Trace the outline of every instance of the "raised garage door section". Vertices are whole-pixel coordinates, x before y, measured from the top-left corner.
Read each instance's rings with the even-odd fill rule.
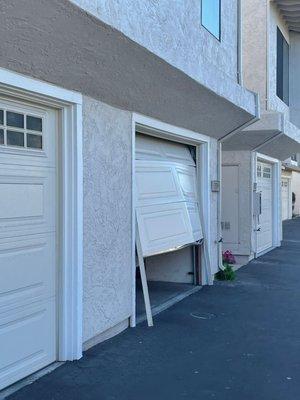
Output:
[[[261,212],[258,223],[259,223],[257,235],[257,253],[260,253],[272,247],[273,245],[273,178],[272,165],[268,163],[258,162],[257,165],[257,191],[261,193]]]
[[[282,204],[282,220],[286,220],[289,219],[290,200],[289,191],[289,180],[283,178],[281,182],[281,186]]]
[[[203,238],[200,221],[196,179],[196,165],[188,146],[183,145],[169,141],[159,139],[137,133],[136,140],[136,214],[141,243],[144,257],[167,252],[195,242]]]
[[[56,209],[56,112],[11,101],[0,100],[0,163],[1,167],[0,186],[0,320],[0,389],[30,374],[56,360]]]

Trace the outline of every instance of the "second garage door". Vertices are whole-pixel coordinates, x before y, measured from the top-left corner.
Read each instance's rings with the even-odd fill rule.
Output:
[[[257,234],[257,254],[267,250],[273,246],[273,171],[272,164],[261,162],[257,162],[257,190],[261,195],[261,212],[258,223],[259,223]]]
[[[283,178],[281,182],[281,186],[282,204],[282,220],[286,220],[289,219],[290,200],[289,191],[289,179]]]
[[[0,102],[0,163],[1,167],[0,186],[0,303],[0,389],[38,370],[56,360],[56,203],[56,111],[3,99]]]

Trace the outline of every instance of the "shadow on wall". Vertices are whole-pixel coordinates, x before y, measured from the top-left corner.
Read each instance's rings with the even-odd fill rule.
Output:
[[[295,218],[300,216],[300,213],[298,208],[297,210],[295,206],[297,199],[296,195],[293,191],[292,194],[292,218]]]

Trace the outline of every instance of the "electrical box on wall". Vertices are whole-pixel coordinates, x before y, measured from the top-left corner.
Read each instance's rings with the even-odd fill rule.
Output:
[[[214,180],[215,181],[211,181],[211,191],[214,192],[220,192],[220,181]]]
[[[253,185],[253,191],[256,192],[257,190],[257,182],[254,182]]]

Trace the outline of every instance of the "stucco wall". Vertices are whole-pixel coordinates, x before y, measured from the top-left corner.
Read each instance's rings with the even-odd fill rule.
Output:
[[[83,337],[85,341],[121,322],[131,314],[132,273],[131,244],[131,114],[109,106],[84,96],[83,109],[83,127],[84,141],[83,145],[84,165],[84,233],[83,306]]]
[[[224,73],[215,73],[211,65],[203,76],[214,81],[215,93],[185,73],[126,36],[121,32],[96,18],[67,0],[11,0],[7,2],[1,1],[0,24],[1,48],[0,66],[24,74],[73,90],[78,91],[89,97],[94,98],[118,108],[137,112],[160,120],[214,137],[221,137],[247,122],[251,120],[251,116],[255,114],[255,96],[239,85]]]
[[[289,107],[278,97],[276,93],[277,59],[277,27],[279,27],[281,31],[288,43],[290,42],[289,37],[289,32],[285,22],[282,17],[277,7],[274,3],[270,2],[269,31],[269,42],[268,65],[268,105],[268,109],[284,113],[289,119]]]
[[[247,0],[242,2],[242,50],[243,80],[246,87],[251,90],[259,93],[262,111],[266,110],[266,103],[267,93],[266,89],[267,73],[267,0]]]
[[[205,82],[208,86],[213,88],[216,84],[216,74],[223,72],[237,82],[237,0],[222,0],[222,17],[221,38],[220,42],[201,25],[201,1],[197,0],[181,1],[175,1],[163,0],[159,1],[129,0],[72,0],[72,2],[96,16],[103,21],[119,30],[132,39],[171,64],[182,70],[195,79]]]
[[[300,33],[294,32],[290,32],[290,116],[291,122],[300,128]]]
[[[243,2],[243,71],[244,83],[247,88],[260,94],[261,106],[261,111],[269,110],[283,112],[289,117],[289,107],[280,99],[276,96],[276,80],[277,58],[277,26],[279,27],[288,43],[290,42],[288,29],[276,5],[268,0],[252,0]]]

